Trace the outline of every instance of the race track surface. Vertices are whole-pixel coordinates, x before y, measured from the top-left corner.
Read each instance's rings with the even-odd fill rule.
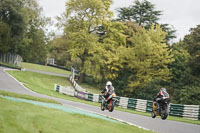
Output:
[[[97,113],[102,115],[107,116],[120,120],[125,121],[130,124],[157,132],[162,133],[200,133],[200,125],[191,124],[187,123],[179,122],[168,120],[162,120],[159,118],[152,119],[151,117],[148,117],[119,111],[114,110],[113,112],[103,111],[100,110],[100,107],[98,107],[81,103],[70,101],[58,98],[56,98],[40,94],[37,93],[30,90],[25,87],[4,71],[5,67],[0,67],[0,90],[4,90],[17,93],[29,95],[44,98],[52,99],[57,101],[61,103],[62,105],[70,107],[77,108]]]

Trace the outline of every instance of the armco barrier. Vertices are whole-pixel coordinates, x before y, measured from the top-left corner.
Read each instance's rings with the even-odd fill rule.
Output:
[[[199,107],[199,111],[198,120],[200,120],[200,104]]]
[[[55,84],[54,86],[54,90],[57,92],[59,92],[60,88],[60,85]]]
[[[73,96],[74,96],[75,92],[75,90],[69,86],[65,87],[55,84],[54,86],[54,90],[57,92],[68,95]]]
[[[128,102],[128,98],[126,97],[120,97],[119,104],[119,106],[123,108],[127,108]]]
[[[77,98],[86,100],[86,96],[85,98],[86,93],[81,91],[77,91]]]
[[[169,107],[169,115],[180,117],[190,118],[191,119],[200,120],[200,106],[198,105],[188,105],[174,104],[170,104]],[[117,96],[118,102],[117,101],[116,105],[123,108],[127,108],[143,112],[151,112],[152,110],[152,101],[140,99],[129,98],[125,97],[121,97]],[[75,89],[74,92],[74,96],[79,98],[94,102],[98,102],[101,103],[102,97],[102,95],[89,93],[87,92],[77,84],[75,80],[72,79],[72,77],[70,77],[70,80],[72,84]],[[71,95],[72,97],[72,93],[71,89],[69,90],[63,91],[62,86],[58,85],[55,85],[54,89],[58,92],[63,93],[67,95]]]
[[[184,108],[183,117],[189,118],[193,119],[198,120],[199,114],[199,105],[184,105]]]
[[[136,108],[137,111],[146,112],[146,110],[147,100],[137,99],[137,103]]]
[[[75,90],[72,88],[68,86],[66,87],[60,87],[60,93],[67,95],[74,96]]]
[[[184,105],[178,104],[171,104],[170,106],[170,110],[169,114],[173,116],[183,117],[184,107]]]
[[[101,103],[102,101],[102,95],[99,95],[99,99],[98,102]]]
[[[93,102],[98,102],[99,100],[99,94],[93,94]]]
[[[153,109],[152,104],[153,102],[148,100],[147,99],[146,112],[152,112],[152,107]]]
[[[93,94],[89,93],[88,94],[88,101],[93,101]]]
[[[135,110],[136,108],[137,103],[137,99],[131,98],[128,99],[128,104],[127,108]]]

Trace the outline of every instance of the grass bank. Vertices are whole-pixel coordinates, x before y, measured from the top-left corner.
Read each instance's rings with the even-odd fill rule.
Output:
[[[42,65],[29,63],[23,62],[22,63],[22,67],[25,68],[36,70],[38,70],[42,71],[55,73],[62,74],[67,74],[67,75],[71,73],[71,72],[66,70],[60,69],[54,67]]]
[[[19,69],[20,70],[22,68],[14,65],[1,62],[0,61],[0,66],[2,66],[15,69]]]
[[[97,106],[99,106],[99,103],[96,103],[83,100],[79,99],[78,98],[65,95],[61,94],[57,92],[55,92],[54,88],[54,84],[58,84],[64,86],[71,86],[71,83],[70,83],[68,78],[56,76],[54,76],[43,74],[31,72],[25,71],[6,71],[13,76],[19,81],[23,83],[26,87],[36,92],[50,96],[51,96],[64,99],[73,101],[80,102]]]
[[[51,103],[60,104],[60,103],[54,100],[48,99],[43,98],[35,97],[28,95],[19,94],[6,91],[0,90],[0,95],[12,97],[20,98],[30,100],[38,101],[42,102]]]
[[[15,102],[0,98],[0,106],[5,108],[0,108],[0,131],[1,133],[5,132],[14,133],[37,133],[35,132],[42,133],[59,133],[63,132],[74,133],[80,133],[80,130],[82,133],[86,133],[90,132],[95,133],[100,133],[105,131],[109,131],[111,133],[125,133],[123,132],[130,133],[134,132],[141,133],[148,133],[152,132],[150,131],[143,130],[133,126],[131,126],[124,124],[119,124],[96,118],[89,117],[84,115],[67,113],[55,109],[51,109],[30,104],[27,103]]]
[[[23,82],[25,86],[34,91],[39,93],[64,99],[73,101],[78,102],[80,102],[96,106],[100,106],[100,104],[99,103],[91,102],[83,100],[78,99],[78,98],[65,95],[55,92],[53,88],[54,88],[54,83],[59,84],[63,86],[71,86],[71,84],[68,80],[68,79],[61,77],[53,76],[42,74],[30,72],[14,71],[8,71],[8,73],[12,75],[18,80],[21,82]],[[166,119],[182,122],[185,122],[189,123],[196,124],[200,125],[200,121],[196,120],[192,120],[184,118],[178,117],[170,116]],[[133,110],[120,108],[116,107],[115,109],[121,111],[127,112],[135,114],[147,116],[151,117],[151,115],[150,113],[140,112]]]

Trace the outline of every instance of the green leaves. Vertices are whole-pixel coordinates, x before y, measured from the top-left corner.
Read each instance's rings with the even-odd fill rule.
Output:
[[[132,37],[132,43],[135,45],[129,49],[127,53],[129,56],[127,61],[128,65],[128,66],[131,70],[133,74],[129,77],[130,84],[128,85],[132,88],[145,85],[147,83],[155,79],[168,80],[170,75],[169,69],[168,69],[167,65],[173,61],[173,59],[167,46],[165,43],[163,43],[166,33],[162,31],[158,24],[155,28],[153,25],[151,29],[147,31],[143,29],[142,32],[139,32],[135,34],[136,35]]]
[[[150,29],[153,23],[154,24],[158,24],[159,16],[162,16],[161,11],[159,11],[155,10],[155,5],[146,0],[141,1],[137,0],[132,5],[128,7],[120,8],[118,10],[119,13],[118,18],[117,20],[124,21],[132,21],[139,24],[139,25],[144,27],[146,29]],[[175,35],[175,31],[177,31],[172,29],[174,28],[169,27],[169,24],[161,24],[162,29],[166,32],[167,32],[167,34],[165,38],[168,44],[170,40],[176,37]]]
[[[11,32],[10,34],[11,31],[10,26],[5,23],[1,21],[0,22],[0,49],[1,47],[0,52],[4,53],[8,51],[10,49],[11,45],[10,42],[11,44]]]

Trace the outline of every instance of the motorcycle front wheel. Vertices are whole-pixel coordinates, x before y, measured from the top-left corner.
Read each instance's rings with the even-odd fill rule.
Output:
[[[164,110],[161,111],[161,119],[164,120],[168,117],[168,106],[166,105],[164,105]]]
[[[151,117],[153,118],[157,117],[156,116],[152,110]]]
[[[105,109],[104,104],[103,106],[103,101],[101,104],[101,110],[104,111]]]
[[[113,100],[110,100],[109,105],[109,112],[112,112],[114,109],[114,104]]]

